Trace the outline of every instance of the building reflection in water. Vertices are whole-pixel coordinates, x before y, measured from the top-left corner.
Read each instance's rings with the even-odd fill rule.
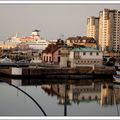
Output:
[[[66,89],[66,101],[67,105],[71,105],[72,103],[72,102],[76,104],[80,104],[82,102],[90,102],[95,101],[102,106],[118,104],[120,103],[120,85],[115,86],[117,85],[114,84],[106,81],[107,82],[101,82],[101,80],[96,81],[95,79],[93,83],[93,80],[84,79],[86,80],[81,80],[77,81],[73,80],[67,80]],[[65,85],[63,80],[63,82],[55,80],[56,81],[44,80],[33,80],[29,79],[19,80],[14,79],[8,80],[7,79],[4,81],[15,85],[19,87],[20,86],[29,86],[27,85],[41,86],[41,87],[45,92],[46,93],[50,96],[56,96],[58,100],[58,104],[63,105],[64,105],[65,99]]]
[[[67,83],[67,87],[66,91],[67,95],[67,104],[71,104],[72,102],[73,100],[73,102],[78,104],[83,101],[87,101],[87,102],[95,100],[98,101],[100,100],[101,86],[101,84],[96,84],[90,80],[88,80],[85,82],[81,80],[81,81],[78,82],[73,84]],[[53,95],[57,95],[58,99],[58,103],[60,104],[64,104],[65,98],[65,85],[63,84],[56,84],[52,85],[53,84],[49,85],[42,85],[42,89],[48,93],[49,94]]]
[[[92,82],[92,80],[84,80],[86,81],[79,80],[81,81],[71,84],[72,83],[67,83],[67,91],[66,89],[67,97],[67,104],[71,105],[73,101],[76,104],[80,104],[82,102],[90,102],[95,101],[102,106],[109,105],[119,104],[120,102],[120,87],[114,88],[114,84],[107,82],[101,83],[103,82]],[[51,84],[47,85],[43,85],[41,86],[43,90],[51,96],[56,95],[58,99],[58,104],[64,104],[65,98],[65,85],[63,84]]]

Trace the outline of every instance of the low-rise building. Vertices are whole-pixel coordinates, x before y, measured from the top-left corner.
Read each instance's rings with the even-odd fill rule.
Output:
[[[103,59],[103,55],[102,51],[97,50],[97,49],[86,47],[81,47],[77,48],[74,48],[70,50],[69,49],[69,54],[66,58],[62,57],[61,58],[60,64],[62,68],[63,66],[66,67],[68,66],[68,62],[70,67],[88,66],[92,66],[94,67],[96,65],[102,65]],[[63,54],[61,51],[61,55]],[[64,60],[64,64],[62,64],[63,62]]]
[[[73,46],[78,45],[82,46],[81,45],[83,46],[95,48],[99,48],[98,47],[97,43],[95,39],[91,37],[85,37],[87,36],[81,37],[82,36],[79,36],[75,37],[71,37],[67,38],[66,43],[68,46]]]
[[[103,57],[103,53],[100,51],[99,50],[87,47],[81,47],[77,48],[74,48],[70,51],[69,60],[71,63],[71,67],[83,66],[96,65],[102,65]]]
[[[42,61],[45,63],[54,63],[58,64],[60,62],[60,58],[61,50],[60,51],[61,47],[60,46],[53,44],[49,44],[47,48],[44,50],[43,49],[42,56]]]

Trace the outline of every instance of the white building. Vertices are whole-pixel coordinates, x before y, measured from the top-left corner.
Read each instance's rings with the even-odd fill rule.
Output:
[[[70,66],[73,67],[86,66],[90,66],[94,67],[96,65],[102,65],[103,57],[103,52],[93,48],[85,47],[81,47],[77,48],[74,48],[69,51],[69,55],[67,56],[65,56],[61,57],[61,64],[60,62],[61,67],[67,67],[69,61]],[[61,54],[62,56],[62,51]],[[65,62],[66,61],[68,62]]]
[[[96,49],[85,47],[81,47],[79,48],[75,48],[70,51],[69,60],[71,63],[71,67],[84,66],[98,65],[102,65],[103,55],[104,54],[100,51]]]

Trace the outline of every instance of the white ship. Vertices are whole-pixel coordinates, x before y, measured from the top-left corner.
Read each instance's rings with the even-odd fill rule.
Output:
[[[43,50],[48,46],[49,43],[50,42],[40,37],[39,32],[39,30],[36,30],[32,31],[32,32],[31,36],[25,37],[20,39],[20,41],[26,43],[28,45],[29,45],[30,48],[34,49],[38,49],[42,51]]]
[[[39,30],[35,30],[33,31],[32,31],[31,35],[26,37],[18,37],[17,33],[15,36],[11,37],[9,37],[7,41],[4,41],[4,42],[0,44],[0,47],[5,48],[9,48],[7,49],[11,48],[14,48],[18,45],[22,43],[24,43],[30,47],[28,48],[37,49],[41,51],[45,49],[48,45],[49,44],[51,43],[49,41],[44,39],[40,37],[39,32]]]

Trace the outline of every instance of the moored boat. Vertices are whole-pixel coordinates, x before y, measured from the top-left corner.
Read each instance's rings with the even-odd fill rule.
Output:
[[[112,82],[115,82],[120,83],[120,75],[114,75],[113,77],[114,81]]]

